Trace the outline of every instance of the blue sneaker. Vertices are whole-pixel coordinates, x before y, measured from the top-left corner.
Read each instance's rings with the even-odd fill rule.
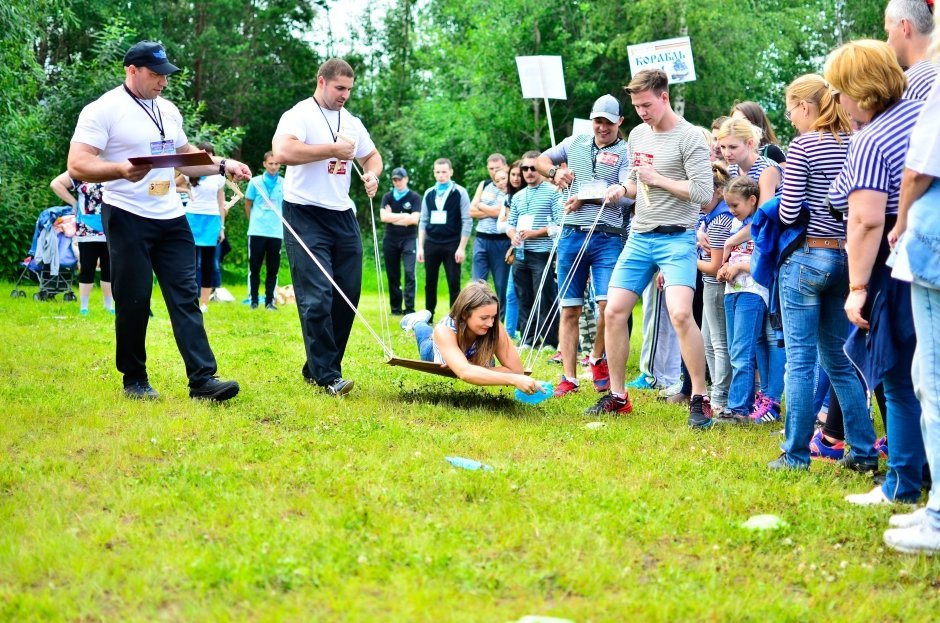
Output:
[[[628,389],[647,390],[652,390],[657,387],[655,378],[641,373],[637,378],[627,384]]]
[[[817,429],[809,445],[810,453],[810,458],[824,461],[835,462],[844,458],[845,454],[845,445],[844,441],[838,442],[829,446],[823,442],[823,434],[822,429]]]

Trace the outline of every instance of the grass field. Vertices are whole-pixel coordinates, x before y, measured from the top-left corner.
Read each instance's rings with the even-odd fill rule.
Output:
[[[8,621],[513,621],[535,613],[578,621],[930,621],[940,612],[940,560],[885,552],[880,539],[892,508],[851,508],[841,496],[870,489],[870,479],[817,463],[809,474],[770,474],[763,468],[781,441],[769,428],[724,428],[696,434],[685,428],[685,410],[656,402],[650,393],[634,395],[635,413],[589,431],[581,411],[597,398],[591,391],[530,407],[513,402],[509,389],[485,390],[383,365],[381,350],[358,324],[343,369],[357,384],[347,399],[332,399],[301,382],[302,348],[295,308],[252,312],[240,304],[213,304],[205,322],[224,377],[239,379],[243,392],[226,406],[191,402],[162,299],[156,301],[148,339],[150,379],[163,398],[152,405],[123,400],[113,360],[113,327],[96,290],[91,316],[79,318],[76,305],[8,299],[6,283],[0,305],[0,619]],[[747,532],[740,523],[759,513],[776,513],[789,525],[771,532]],[[448,454],[474,458],[494,466],[492,473],[457,470],[443,460]],[[413,341],[395,332],[395,352],[415,357]],[[541,361],[534,376],[557,382],[558,368]],[[363,307],[375,321],[378,298],[366,294]]]

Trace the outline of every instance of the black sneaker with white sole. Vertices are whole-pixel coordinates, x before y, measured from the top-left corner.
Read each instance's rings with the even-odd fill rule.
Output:
[[[218,402],[223,402],[232,398],[238,394],[240,389],[239,384],[235,381],[224,381],[212,376],[200,386],[190,388],[189,394],[191,399],[199,399],[210,400]]]
[[[353,389],[354,381],[345,379],[339,377],[324,387],[328,394],[335,397],[346,395]]]

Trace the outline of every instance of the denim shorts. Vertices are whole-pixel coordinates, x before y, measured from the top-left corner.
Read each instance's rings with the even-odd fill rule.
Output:
[[[623,246],[620,236],[596,231],[592,235],[587,247],[576,267],[574,262],[584,243],[588,233],[567,227],[562,229],[561,238],[558,245],[558,282],[560,287],[567,285],[559,294],[562,307],[583,306],[589,270],[593,283],[596,300],[603,301],[607,299],[608,284]]]
[[[631,232],[620,256],[610,280],[609,286],[628,290],[640,295],[649,283],[657,269],[663,273],[666,287],[675,286],[686,286],[694,290],[696,286],[697,257],[696,252],[696,237],[693,229],[674,234],[646,233]]]

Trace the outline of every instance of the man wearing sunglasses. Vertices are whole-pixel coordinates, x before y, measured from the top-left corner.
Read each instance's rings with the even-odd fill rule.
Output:
[[[619,132],[623,119],[620,103],[613,95],[603,95],[594,103],[591,114],[593,134],[569,136],[557,146],[543,153],[536,161],[540,171],[562,191],[571,190],[564,207],[565,213],[558,248],[558,273],[561,313],[559,336],[564,376],[554,392],[558,398],[578,390],[577,363],[579,324],[589,274],[592,280],[598,307],[597,320],[597,336],[589,359],[595,391],[606,392],[609,386],[609,371],[605,356],[604,325],[603,321],[609,280],[623,246],[622,237],[626,232],[623,226],[623,210],[633,202],[625,198],[615,202],[603,203],[604,195],[611,184],[626,184],[629,170],[628,152]]]
[[[553,266],[549,262],[553,243],[548,229],[559,222],[562,208],[561,196],[550,184],[546,183],[537,169],[538,151],[524,153],[520,168],[527,187],[513,195],[509,213],[507,235],[516,249],[513,273],[513,280],[519,307],[519,325],[523,330],[521,348],[532,347],[557,347],[558,340],[556,315],[550,313],[557,291]]]

